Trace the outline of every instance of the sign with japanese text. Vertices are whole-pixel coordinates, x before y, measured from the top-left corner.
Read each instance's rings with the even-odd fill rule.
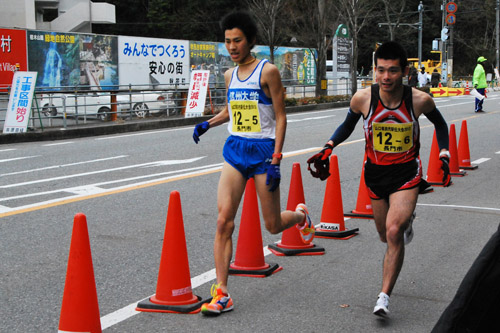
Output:
[[[332,58],[334,77],[340,78],[343,77],[349,77],[351,69],[352,45],[352,40],[349,36],[349,32],[347,26],[341,24],[337,29],[336,33],[333,39]]]
[[[17,71],[14,75],[11,88],[9,100],[3,131],[4,134],[22,133],[25,132],[28,126],[32,101],[36,83],[37,76],[37,72],[23,72]]]
[[[29,60],[29,70],[38,72],[37,83],[37,87],[50,87],[56,90],[62,87],[71,87],[79,85],[80,68],[79,67],[79,41],[80,35],[72,33],[60,33],[44,31],[33,31],[27,30],[27,44]]]
[[[189,41],[151,38],[119,36],[118,41],[119,81],[121,85],[134,85],[171,86],[186,87],[189,83],[189,63],[190,59],[189,46]]]
[[[26,30],[4,29],[0,29],[0,85],[5,87],[11,84],[13,77],[15,71],[27,71]]]
[[[185,117],[197,117],[203,115],[205,104],[208,86],[210,71],[208,70],[194,70],[191,74],[190,84],[189,89],[186,107]]]

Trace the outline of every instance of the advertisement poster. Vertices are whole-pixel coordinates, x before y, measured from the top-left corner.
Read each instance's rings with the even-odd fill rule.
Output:
[[[195,70],[191,72],[191,76],[185,115],[186,118],[191,117],[197,117],[202,116],[204,111],[207,93],[209,79],[210,73],[208,70]]]
[[[27,71],[26,30],[4,29],[0,29],[0,90],[4,87],[11,85],[14,73],[16,69],[20,71]]]
[[[37,31],[32,31],[28,30],[27,35],[28,57],[29,55],[28,67],[30,71],[38,72],[37,87],[44,87],[55,90],[59,90],[80,85],[79,36],[78,34]]]
[[[176,40],[136,37],[118,36],[119,81],[121,85],[146,85],[155,88],[163,88],[177,86],[181,88],[188,88],[190,70],[189,69],[190,58],[189,47],[189,42],[184,40]]]
[[[288,86],[293,85],[315,85],[316,81],[316,68],[315,59],[316,55],[314,50],[304,48],[282,47],[278,47],[274,52],[274,63],[278,68],[282,78],[283,84]],[[227,69],[235,66],[230,57],[225,47],[224,43],[219,43],[219,65],[221,69],[222,75]],[[268,46],[256,45],[251,52],[258,59],[270,59],[270,51]]]
[[[17,71],[13,77],[12,86],[9,97],[9,101],[4,124],[3,133],[7,134],[20,133],[26,132],[29,121],[32,102],[35,89],[35,84],[37,76],[36,72]]]
[[[222,86],[224,86],[224,78],[219,64],[217,61],[219,57],[219,52],[218,43],[212,42],[208,42],[190,41],[190,58],[191,70],[208,70],[210,73],[210,85],[217,83]]]
[[[80,35],[79,42],[80,77],[78,82],[82,86],[90,86],[96,90],[107,90],[118,89],[117,85],[119,84],[118,75],[118,38],[113,36],[99,35]]]
[[[81,89],[104,90],[115,89],[118,82],[118,68],[117,37],[102,35],[93,35],[36,31],[27,31],[29,62],[29,70],[38,72],[37,87],[47,87],[49,90],[72,89],[76,88]]]

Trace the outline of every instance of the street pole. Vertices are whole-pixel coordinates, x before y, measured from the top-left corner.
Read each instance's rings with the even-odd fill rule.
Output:
[[[448,71],[447,62],[448,57],[447,54],[447,41],[442,39],[441,44],[441,52],[442,58],[441,69],[441,77],[443,82],[446,83],[447,81],[447,75]],[[445,15],[446,10],[446,8],[445,10],[447,0],[443,0],[442,8],[442,29],[444,29],[446,24],[445,19],[446,13]]]
[[[497,71],[499,68],[499,61],[500,63],[499,56],[499,52],[500,46],[499,48],[500,42],[499,24],[500,18],[500,0],[497,0],[496,3],[496,65]]]
[[[418,7],[419,15],[418,37],[418,68],[420,71],[421,66],[422,56],[422,33],[423,9],[423,5],[421,0],[420,3]]]

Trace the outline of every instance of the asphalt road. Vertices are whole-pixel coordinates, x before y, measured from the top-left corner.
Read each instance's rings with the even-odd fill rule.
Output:
[[[382,261],[385,247],[379,240],[372,220],[352,219],[346,221],[347,228],[360,228],[359,235],[349,240],[316,239],[315,243],[325,248],[325,256],[278,257],[266,251],[265,261],[278,263],[285,269],[267,278],[229,277],[230,291],[235,303],[235,310],[215,319],[192,315],[140,313],[133,310],[137,302],[155,294],[170,192],[175,190],[180,192],[193,293],[206,298],[215,279],[212,249],[216,217],[216,192],[222,160],[222,148],[227,132],[225,126],[210,129],[196,146],[191,139],[193,126],[54,141],[6,144],[0,145],[0,305],[1,332],[54,332],[58,328],[74,215],[81,211],[87,217],[102,328],[107,332],[199,332],[203,331],[346,332],[429,332],[453,297],[465,274],[484,245],[498,227],[500,212],[499,188],[500,144],[498,133],[500,94],[492,92],[485,103],[486,114],[473,114],[473,98],[468,96],[436,99],[436,103],[449,124],[456,124],[458,139],[463,119],[467,121],[471,160],[480,167],[462,178],[455,178],[450,188],[438,188],[432,193],[420,196],[414,225],[415,237],[406,250],[406,260],[390,301],[391,318],[382,321],[371,313],[380,289]],[[319,223],[326,184],[309,176],[305,161],[322,146],[345,116],[346,108],[288,114],[288,128],[282,165],[281,206],[286,206],[293,163],[300,163],[305,197],[314,220]],[[334,151],[338,155],[344,212],[352,210],[356,205],[364,146],[360,121],[352,136]],[[424,116],[421,120],[421,155],[426,172],[433,131],[432,125]],[[271,235],[263,228],[263,246],[279,241],[282,235]],[[233,239],[236,246],[239,231],[236,227]]]

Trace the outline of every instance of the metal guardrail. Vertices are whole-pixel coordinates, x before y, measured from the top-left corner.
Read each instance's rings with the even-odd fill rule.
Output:
[[[29,130],[34,130],[38,128],[59,127],[63,129],[70,127],[112,120],[126,121],[139,118],[145,118],[153,116],[164,117],[172,117],[181,116],[184,112],[189,89],[178,86],[165,86],[163,90],[157,85],[147,88],[143,85],[128,85],[126,86],[100,87],[108,90],[98,90],[94,87],[89,86],[49,88],[45,87],[36,89],[31,111]],[[206,103],[205,114],[216,113],[224,108],[226,101],[226,91],[224,83],[210,83]],[[292,98],[315,97],[315,85],[300,85],[284,80],[283,83],[286,88],[286,97]],[[328,95],[350,95],[350,80],[346,79],[328,80]],[[2,86],[0,90],[0,129],[3,128],[8,103],[10,86]],[[362,87],[362,81],[358,81],[358,88]]]

